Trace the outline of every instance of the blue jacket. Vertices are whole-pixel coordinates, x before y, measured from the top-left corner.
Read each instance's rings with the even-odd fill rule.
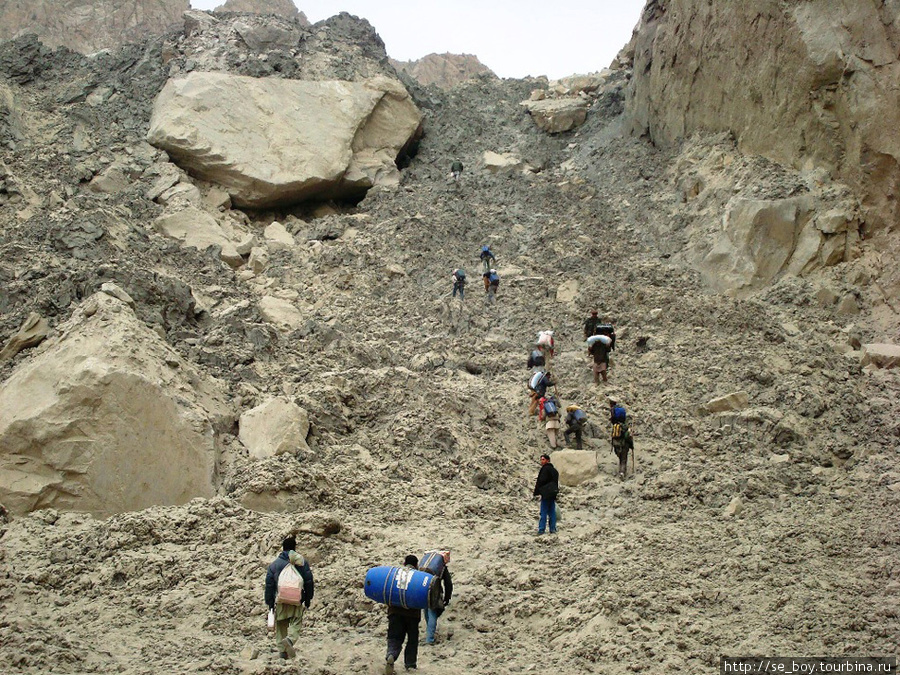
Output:
[[[272,610],[275,606],[275,599],[276,595],[278,578],[281,572],[290,562],[290,554],[295,552],[282,551],[279,555],[269,566],[267,571],[265,587],[265,601],[267,606]],[[303,558],[303,564],[298,567],[299,572],[304,581],[302,602],[308,608],[313,597],[314,593],[314,582],[312,573],[309,565],[305,558]]]

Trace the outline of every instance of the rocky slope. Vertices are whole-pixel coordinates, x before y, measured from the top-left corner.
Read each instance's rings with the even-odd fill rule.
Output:
[[[602,672],[715,672],[720,654],[892,654],[900,640],[897,621],[900,400],[897,370],[863,364],[863,344],[898,341],[896,325],[883,329],[865,301],[851,314],[838,310],[844,297],[867,285],[864,257],[797,276],[785,273],[742,297],[718,295],[672,251],[694,209],[712,210],[715,204],[684,199],[686,167],[700,166],[704,174],[775,199],[803,181],[788,169],[743,155],[725,138],[705,138],[683,147],[661,148],[629,135],[620,86],[604,90],[577,131],[548,137],[537,128],[518,104],[545,83],[477,78],[448,92],[410,84],[427,131],[396,189],[373,189],[359,204],[313,204],[256,212],[234,209],[210,185],[170,168],[179,184],[196,188],[206,215],[265,241],[265,261],[253,266],[245,253],[237,270],[222,262],[220,246],[199,251],[158,232],[154,224],[165,208],[153,198],[166,156],[145,143],[153,101],[169,77],[203,69],[257,76],[357,80],[386,72],[384,50],[370,26],[344,15],[307,29],[272,18],[225,18],[96,59],[45,51],[28,39],[0,45],[5,85],[0,202],[0,336],[13,335],[34,311],[62,338],[94,301],[146,326],[156,367],[170,378],[172,405],[196,405],[178,387],[219,392],[235,421],[273,399],[286,399],[309,413],[306,446],[257,458],[239,424],[212,424],[215,497],[98,518],[53,508],[4,517],[0,529],[0,659],[14,672],[380,672],[386,619],[361,593],[364,570],[437,545],[453,551],[455,599],[441,621],[439,645],[421,652],[420,670],[433,673]],[[584,405],[592,421],[593,478],[562,491],[560,535],[535,538],[536,504],[529,499],[545,435],[526,414],[527,351],[538,329],[557,330],[559,398]],[[262,577],[282,535],[293,530],[313,565],[318,587],[296,664],[280,664],[264,627]],[[609,385],[594,387],[581,343],[581,320],[596,306],[616,320],[620,335]],[[607,393],[622,399],[635,419],[637,475],[619,483],[603,420]],[[487,305],[474,279],[463,303],[450,298],[450,272],[461,265],[475,278],[478,247],[491,243],[503,279],[497,304]],[[49,342],[0,364],[0,387],[10,387],[56,344]],[[481,169],[485,150],[516,157],[531,170],[493,173]],[[118,324],[99,311],[85,319],[98,342]],[[740,391],[731,409],[713,413],[707,401]],[[449,163],[458,156],[467,167],[459,184],[448,181]],[[292,45],[226,38],[278,34]],[[134,303],[106,300],[112,280]],[[837,302],[823,302],[822,287],[832,288]]]

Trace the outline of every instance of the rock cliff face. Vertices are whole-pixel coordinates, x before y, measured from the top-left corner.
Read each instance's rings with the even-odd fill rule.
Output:
[[[762,0],[750,3],[711,3],[704,0],[650,0],[633,41],[634,76],[627,103],[632,131],[664,147],[697,131],[733,132],[741,152],[757,154],[798,169],[820,168],[854,188],[862,201],[862,216],[868,231],[897,227],[900,182],[900,104],[898,48],[900,44],[900,3],[896,0],[824,0],[814,3],[797,0]]]
[[[484,74],[494,76],[493,72],[486,66],[480,62],[477,56],[465,54],[452,54],[448,53],[440,54],[433,53],[414,61],[397,61],[392,59],[391,63],[398,71],[406,73],[423,85],[435,85],[442,88],[450,88],[476,76]]]
[[[189,0],[9,0],[0,5],[0,39],[7,39],[26,33],[36,33],[47,46],[64,46],[83,53],[90,53],[126,43],[145,39],[149,35],[161,34],[181,22],[182,15],[190,6]]]

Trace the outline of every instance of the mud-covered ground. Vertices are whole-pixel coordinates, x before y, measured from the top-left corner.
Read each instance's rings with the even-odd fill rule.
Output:
[[[383,666],[386,613],[361,593],[365,569],[434,547],[451,549],[455,591],[434,647],[421,647],[418,670],[428,673],[604,672],[716,672],[720,655],[896,655],[900,590],[900,401],[897,371],[862,369],[848,342],[878,337],[865,315],[841,318],[815,301],[812,280],[790,278],[742,301],[711,293],[676,259],[654,225],[677,211],[671,156],[618,133],[621,101],[601,97],[581,131],[551,138],[541,134],[518,105],[539,82],[476,80],[448,92],[418,89],[428,133],[397,191],[372,193],[359,204],[313,220],[306,212],[247,214],[255,228],[277,219],[296,234],[297,248],[275,254],[263,274],[245,281],[210,254],[180,248],[149,230],[160,207],[145,198],[154,151],[141,143],[153,95],[166,78],[161,45],[93,59],[36,52],[28,69],[20,43],[0,54],[18,110],[4,119],[5,195],[0,210],[0,328],[5,338],[36,310],[56,325],[104,281],[114,279],[136,299],[136,312],[200,369],[225,382],[238,414],[272,395],[288,395],[310,412],[310,453],[252,462],[236,437],[227,438],[219,498],[101,518],[44,510],[0,524],[0,659],[8,672],[377,673]],[[546,438],[526,410],[527,354],[538,329],[556,330],[558,395],[588,411],[600,473],[596,479],[561,493],[559,535],[535,537],[538,504],[530,496]],[[263,577],[283,535],[293,531],[312,564],[317,587],[297,662],[282,663],[265,629]],[[620,332],[608,385],[594,386],[581,342],[581,323],[592,307],[612,316]],[[634,416],[637,472],[624,482],[616,480],[603,417],[606,394],[616,395]],[[286,333],[264,323],[253,303],[265,293],[292,297],[310,316],[304,328]],[[118,196],[90,192],[85,184],[104,165],[126,155],[134,165],[132,185]],[[478,278],[477,250],[486,242],[495,251],[502,280],[497,304],[487,305]],[[491,176],[478,167],[484,150],[515,153],[539,172]],[[739,413],[705,414],[706,400],[736,391],[748,392],[751,407]],[[471,279],[465,302],[450,299],[450,273],[463,266]],[[449,163],[458,156],[467,167],[458,186],[448,180]],[[27,350],[0,368],[3,380],[30,356]],[[288,495],[300,509],[278,513],[279,496]],[[84,97],[65,98],[81,80],[91,82]],[[104,103],[91,106],[85,98],[106,86]]]

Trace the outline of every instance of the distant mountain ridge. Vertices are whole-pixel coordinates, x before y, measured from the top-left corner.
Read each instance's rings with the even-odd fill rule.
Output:
[[[294,18],[301,17],[301,23],[308,25],[308,21],[306,17],[291,0],[227,0],[221,5],[216,7],[214,11],[225,12],[238,12],[258,14],[272,14],[289,18]]]
[[[407,74],[423,85],[435,85],[442,88],[450,88],[479,75],[486,74],[496,77],[492,70],[481,63],[477,56],[467,54],[433,53],[414,61],[398,61],[390,58],[391,64],[399,71]]]

